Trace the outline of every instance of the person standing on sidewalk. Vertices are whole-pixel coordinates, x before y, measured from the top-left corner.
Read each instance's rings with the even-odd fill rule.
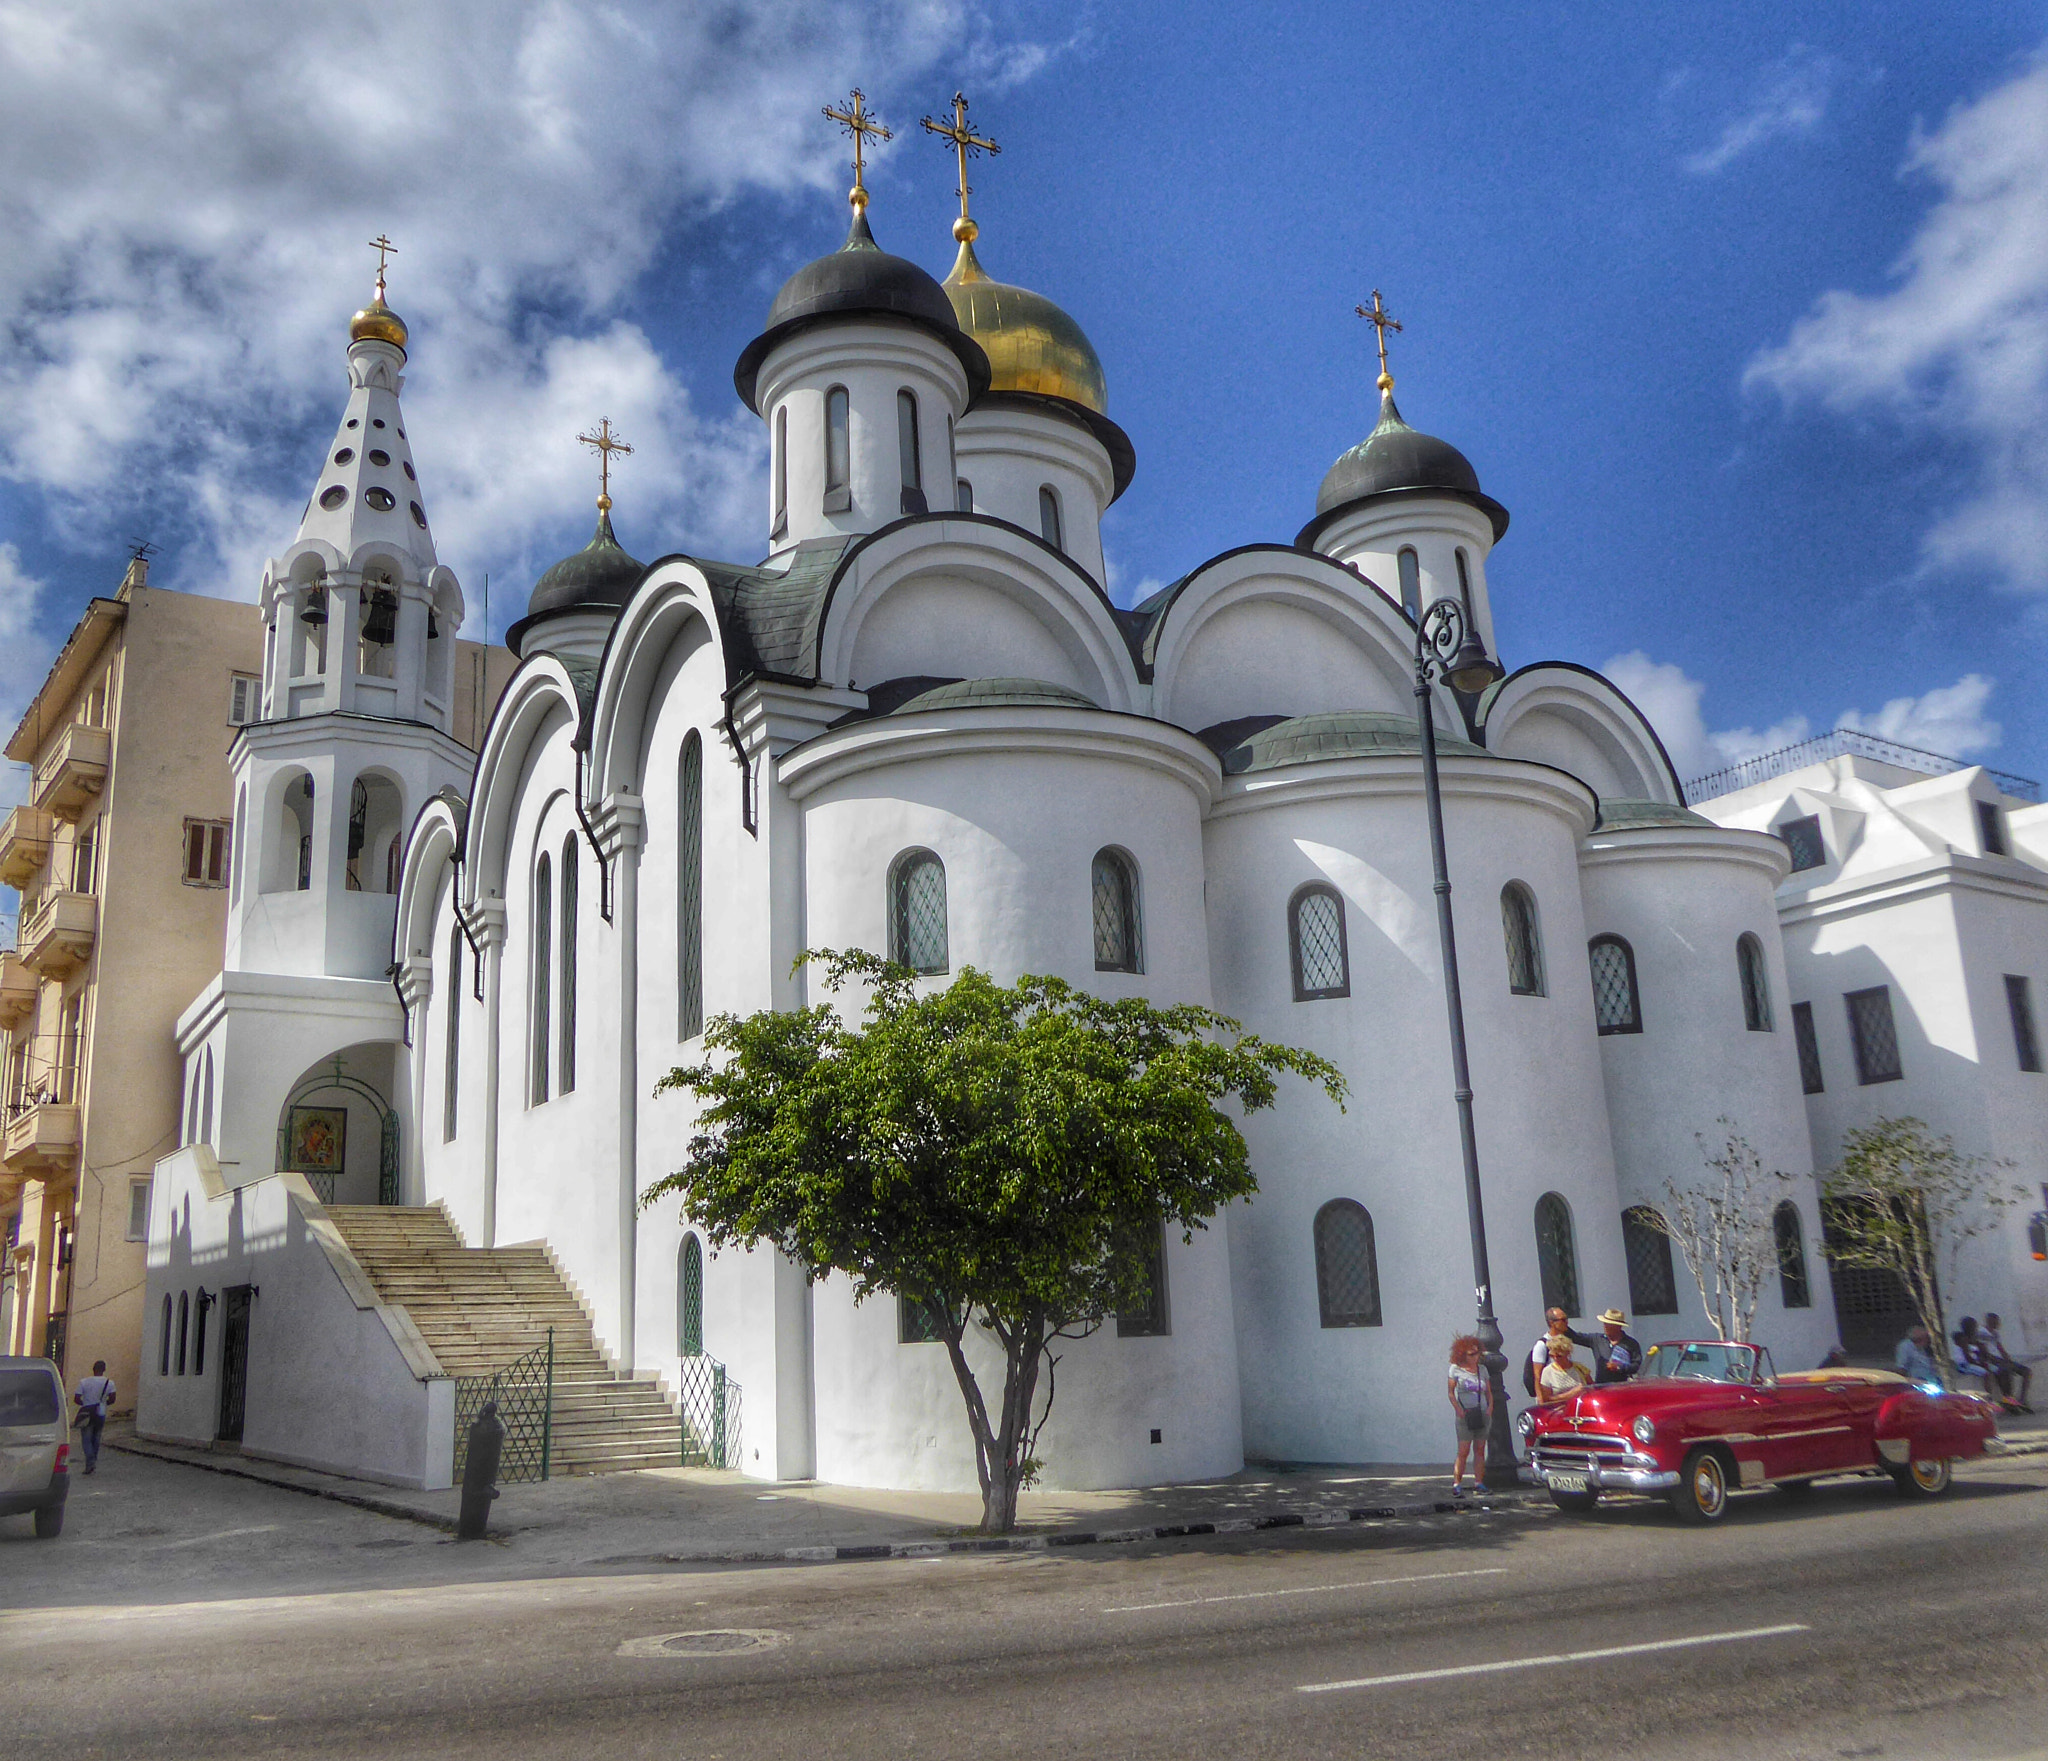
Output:
[[[1598,1317],[1605,1337],[1595,1346],[1596,1384],[1608,1384],[1631,1380],[1643,1366],[1644,1352],[1640,1342],[1628,1332],[1626,1316],[1617,1308],[1609,1308]]]
[[[1455,1423],[1454,1499],[1465,1497],[1465,1477],[1469,1461],[1475,1483],[1483,1480],[1486,1440],[1491,1421],[1492,1391],[1482,1368],[1483,1343],[1470,1334],[1457,1337],[1451,1345],[1447,1389]]]
[[[82,1428],[82,1446],[86,1464],[83,1472],[89,1475],[96,1471],[104,1425],[115,1396],[115,1386],[105,1373],[107,1367],[103,1359],[93,1363],[92,1375],[82,1378],[74,1394],[74,1402],[80,1411],[77,1422]]]

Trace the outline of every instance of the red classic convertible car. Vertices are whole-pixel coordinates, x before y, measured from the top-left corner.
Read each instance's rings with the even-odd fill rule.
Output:
[[[1766,1348],[1727,1342],[1671,1342],[1652,1347],[1636,1380],[1588,1388],[1557,1405],[1531,1410],[1519,1422],[1531,1456],[1526,1476],[1545,1486],[1560,1510],[1590,1511],[1604,1490],[1664,1494],[1682,1518],[1705,1524],[1723,1516],[1730,1490],[1773,1484],[1788,1493],[1804,1493],[1815,1478],[1863,1472],[1888,1474],[1908,1495],[1935,1496],[1948,1490],[1954,1460],[1981,1456],[1998,1435],[1994,1408],[1981,1397],[1919,1386],[1891,1372],[1847,1369],[1775,1374]]]

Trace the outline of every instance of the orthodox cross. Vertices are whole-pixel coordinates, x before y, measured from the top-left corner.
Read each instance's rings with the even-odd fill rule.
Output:
[[[601,469],[601,493],[597,504],[600,510],[608,512],[612,504],[609,495],[609,463],[612,454],[632,454],[633,448],[618,438],[610,428],[608,419],[602,419],[595,432],[580,434],[576,437],[580,443],[590,447],[599,454]]]
[[[893,138],[890,130],[865,109],[864,93],[854,87],[844,110],[825,105],[822,112],[827,118],[838,122],[854,141],[855,174],[854,185],[848,198],[857,213],[867,205],[868,193],[864,186],[864,149],[866,136],[873,135],[882,140]]]
[[[967,175],[968,157],[985,152],[991,155],[999,154],[1001,149],[994,141],[974,134],[967,123],[968,101],[957,91],[953,98],[954,116],[952,123],[936,121],[927,115],[920,124],[924,129],[953,143],[958,158],[959,184],[956,191],[961,203],[960,221],[954,229],[956,238],[971,240],[979,231],[969,217],[969,197],[971,190]]]
[[[379,300],[384,299],[386,288],[386,260],[388,255],[396,254],[396,248],[386,235],[380,232],[378,236],[369,242],[370,247],[378,251],[379,257],[376,285],[376,295]]]
[[[1374,289],[1372,295],[1372,306],[1369,311],[1363,304],[1355,307],[1356,313],[1376,328],[1380,371],[1378,388],[1384,392],[1393,389],[1393,381],[1388,369],[1387,356],[1387,330],[1398,332],[1404,328],[1401,323],[1385,312],[1382,304],[1380,290]]]

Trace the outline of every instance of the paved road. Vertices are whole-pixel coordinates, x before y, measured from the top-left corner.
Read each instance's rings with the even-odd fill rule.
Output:
[[[291,1527],[196,1542],[156,1571],[169,1603],[134,1600],[0,1613],[0,1678],[35,1686],[10,1695],[9,1758],[86,1755],[702,1757],[977,1756],[1465,1757],[1925,1757],[1935,1761],[2048,1756],[2048,1463],[1977,1464],[1942,1503],[1907,1505],[1882,1482],[1838,1483],[1798,1505],[1770,1492],[1741,1498],[1718,1530],[1682,1530],[1658,1507],[1618,1507],[1586,1521],[1541,1514],[1300,1535],[1277,1545],[1228,1540],[1043,1556],[473,1582],[463,1549],[361,1549],[349,1529],[320,1544],[355,1570],[333,1577]],[[711,1631],[767,1634],[744,1653],[661,1650],[663,1635]],[[251,1567],[214,1567],[266,1552],[297,1589],[254,1595]],[[382,1540],[402,1525],[313,1505],[300,1520],[369,1524]],[[22,1553],[1,1524],[0,1595]]]

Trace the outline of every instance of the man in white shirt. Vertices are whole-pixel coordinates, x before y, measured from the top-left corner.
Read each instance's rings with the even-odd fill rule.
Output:
[[[103,1428],[115,1396],[115,1386],[105,1373],[107,1364],[101,1360],[94,1363],[92,1374],[82,1379],[74,1393],[74,1403],[79,1408],[85,1466],[84,1472],[89,1475],[96,1471]]]

